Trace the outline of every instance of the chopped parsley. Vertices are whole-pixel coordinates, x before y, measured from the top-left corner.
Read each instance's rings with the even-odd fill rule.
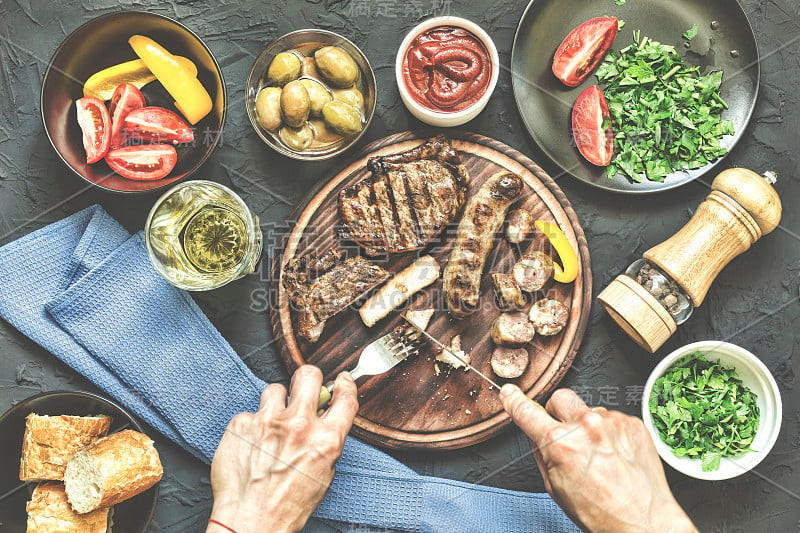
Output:
[[[759,409],[756,402],[756,395],[744,385],[734,369],[724,367],[718,362],[709,361],[699,350],[680,359],[668,369],[665,375],[657,379],[649,399],[649,409],[660,438],[669,446],[677,457],[700,458],[703,472],[718,470],[721,458],[734,456],[749,451],[759,425]]]
[[[615,0],[615,4],[618,6],[620,6],[625,5],[626,1],[627,0]]]
[[[726,154],[728,150],[719,144],[723,136],[734,134],[734,124],[728,120],[721,120],[721,112],[729,107],[718,91],[724,74],[720,70],[701,76],[698,67],[689,67],[674,48],[641,36],[638,30],[633,32],[634,44],[620,51],[610,51],[596,72],[610,112],[614,134],[614,157],[607,168],[608,178],[622,173],[637,183],[645,179],[661,182],[674,171],[697,169]]]
[[[698,33],[698,29],[699,29],[697,24],[695,24],[689,29],[683,33],[683,37],[689,41],[693,40],[696,37]]]

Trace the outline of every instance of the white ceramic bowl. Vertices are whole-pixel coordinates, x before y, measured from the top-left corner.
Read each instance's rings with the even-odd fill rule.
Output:
[[[642,403],[642,414],[644,423],[651,435],[660,456],[670,466],[688,476],[704,480],[723,480],[738,476],[754,468],[768,455],[776,441],[780,431],[782,414],[782,403],[778,387],[770,371],[754,354],[736,345],[719,341],[700,341],[682,347],[667,355],[655,368],[645,384]],[[751,447],[753,451],[731,458],[723,458],[717,471],[702,472],[700,459],[680,458],[673,454],[670,447],[662,441],[653,423],[653,419],[648,407],[648,403],[655,381],[664,374],[678,359],[696,351],[702,351],[709,360],[715,361],[719,360],[724,367],[734,367],[743,384],[757,395],[757,402],[760,412],[759,426]]]
[[[498,51],[490,36],[478,25],[464,18],[448,16],[430,18],[414,27],[407,35],[399,48],[396,60],[396,81],[403,103],[412,115],[429,125],[436,127],[452,127],[459,126],[475,118],[486,106],[497,84],[500,68]],[[472,33],[483,43],[489,53],[492,66],[492,73],[489,85],[485,93],[471,106],[458,112],[437,112],[422,106],[413,99],[409,93],[402,76],[402,68],[405,55],[412,41],[421,34],[431,29],[440,26],[451,26],[464,29]]]

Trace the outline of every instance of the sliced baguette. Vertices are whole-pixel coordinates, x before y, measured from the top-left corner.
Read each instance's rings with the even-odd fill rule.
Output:
[[[44,416],[31,413],[26,418],[26,428],[24,432],[19,476],[21,481],[46,480],[62,480],[67,461],[74,452],[107,434],[113,419],[107,416],[92,416],[84,417],[63,415],[59,416]]]
[[[82,515],[76,513],[68,502],[63,483],[41,483],[34,489],[31,499],[26,505],[27,517],[27,533],[110,533],[110,508],[104,508]]]
[[[151,439],[142,433],[130,430],[125,430],[98,440],[89,446],[74,453],[67,464],[64,479],[67,497],[74,510],[79,514],[87,513],[99,508],[112,506],[130,498],[148,489],[159,482],[164,472],[158,454]]]

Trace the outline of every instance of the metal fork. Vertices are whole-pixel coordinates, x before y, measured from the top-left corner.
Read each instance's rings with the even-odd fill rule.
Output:
[[[371,376],[385,373],[410,356],[419,354],[420,349],[424,341],[422,334],[409,325],[400,325],[392,331],[366,346],[361,353],[356,367],[350,372],[354,380],[364,376]],[[319,400],[318,409],[325,409],[333,396],[334,381],[330,381],[322,386]]]

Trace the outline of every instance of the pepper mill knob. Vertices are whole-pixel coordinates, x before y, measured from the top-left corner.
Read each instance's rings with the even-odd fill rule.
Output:
[[[782,211],[782,206],[779,196],[772,186],[777,180],[776,174],[769,170],[762,176],[750,170],[742,168],[732,168],[723,171],[712,182],[712,190],[718,191],[728,196],[744,208],[755,220],[764,235],[774,230],[780,222]]]
[[[763,177],[752,171],[741,168],[732,168],[721,172],[712,183],[712,191],[700,205],[688,223],[670,238],[645,252],[644,259],[656,266],[682,289],[695,308],[701,304],[716,277],[729,262],[745,251],[763,235],[772,232],[780,223],[782,208],[780,199],[773,186],[774,174],[768,173]],[[655,352],[677,330],[677,324],[653,295],[628,276],[618,276],[598,297],[600,303],[629,336],[649,352]]]

